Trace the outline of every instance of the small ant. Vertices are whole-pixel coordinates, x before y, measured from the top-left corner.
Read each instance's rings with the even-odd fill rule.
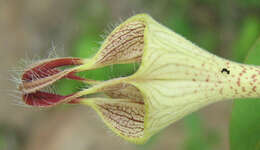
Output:
[[[221,73],[227,72],[225,73],[230,74],[230,70],[229,70],[225,68],[224,67],[221,71]]]

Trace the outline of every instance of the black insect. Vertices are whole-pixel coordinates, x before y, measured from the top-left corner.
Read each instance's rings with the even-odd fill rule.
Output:
[[[224,72],[228,74],[230,74],[230,70],[229,70],[225,68],[224,67],[221,71],[221,73],[225,73]]]

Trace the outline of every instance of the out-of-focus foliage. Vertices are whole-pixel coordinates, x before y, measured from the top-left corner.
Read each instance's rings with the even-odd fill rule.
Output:
[[[241,62],[243,61],[248,53],[249,50],[252,46],[258,36],[259,36],[260,32],[260,20],[257,18],[249,18],[245,19],[242,26],[241,27],[239,34],[236,35],[237,39],[234,45],[232,53],[234,60]]]
[[[205,128],[204,122],[202,121],[200,116],[197,114],[193,114],[191,115],[190,115],[185,118],[185,122],[186,132],[188,136],[188,138],[184,141],[183,146],[184,150],[205,150],[214,149],[212,148],[219,144],[219,134],[213,129],[209,129]],[[205,131],[208,130],[207,132]]]
[[[258,0],[238,0],[238,4],[244,7],[259,7],[260,5],[260,1]]]
[[[5,141],[3,136],[0,136],[0,149],[4,149],[5,145]]]

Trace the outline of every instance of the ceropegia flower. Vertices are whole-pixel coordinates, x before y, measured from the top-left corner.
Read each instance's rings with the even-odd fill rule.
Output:
[[[143,143],[153,135],[162,129],[186,115],[212,103],[223,100],[245,97],[260,97],[260,68],[256,66],[240,64],[218,57],[198,47],[174,32],[155,21],[149,16],[145,14],[141,14],[132,17],[121,24],[109,35],[102,45],[99,51],[94,57],[89,59],[69,58],[59,58],[50,60],[46,60],[35,64],[24,71],[22,78],[23,82],[20,86],[20,90],[24,93],[23,100],[29,105],[42,107],[51,106],[62,103],[80,103],[89,105],[96,110],[106,124],[116,133],[127,140],[136,143]],[[116,78],[106,81],[94,81],[76,76],[75,72],[90,70],[114,64],[134,63],[140,61],[140,67],[134,74],[126,77]],[[84,89],[73,94],[64,96],[53,93],[44,92],[41,90],[62,78],[67,78],[88,83],[92,85],[90,88]],[[58,67],[72,65],[69,69],[62,70]]]

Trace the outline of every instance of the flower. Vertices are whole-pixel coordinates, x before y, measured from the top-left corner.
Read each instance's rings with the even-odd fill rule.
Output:
[[[51,106],[62,103],[79,103],[88,105],[95,109],[105,123],[116,133],[128,141],[135,143],[143,143],[156,133],[184,116],[212,103],[224,100],[245,97],[251,98],[256,97],[260,97],[259,79],[260,73],[260,68],[256,66],[240,64],[218,57],[200,48],[169,29],[158,23],[148,15],[144,14],[140,14],[130,18],[117,27],[107,38],[102,45],[99,51],[94,57],[89,59],[61,58],[45,61],[37,64],[25,71],[22,78],[24,81],[21,86],[20,90],[24,92],[24,101],[30,101],[29,105],[40,106]],[[83,71],[90,70],[114,64],[134,63],[140,61],[140,67],[133,75],[113,79],[106,81],[94,81],[78,77],[73,73]],[[63,77],[88,83],[92,85],[90,88],[84,89],[73,94],[66,96],[41,92],[41,89],[52,84]],[[38,71],[41,66],[45,66],[49,71],[47,75]],[[76,65],[74,67],[60,71],[59,66]],[[92,97],[87,95],[95,93],[104,93]],[[30,76],[36,76],[35,80]]]

